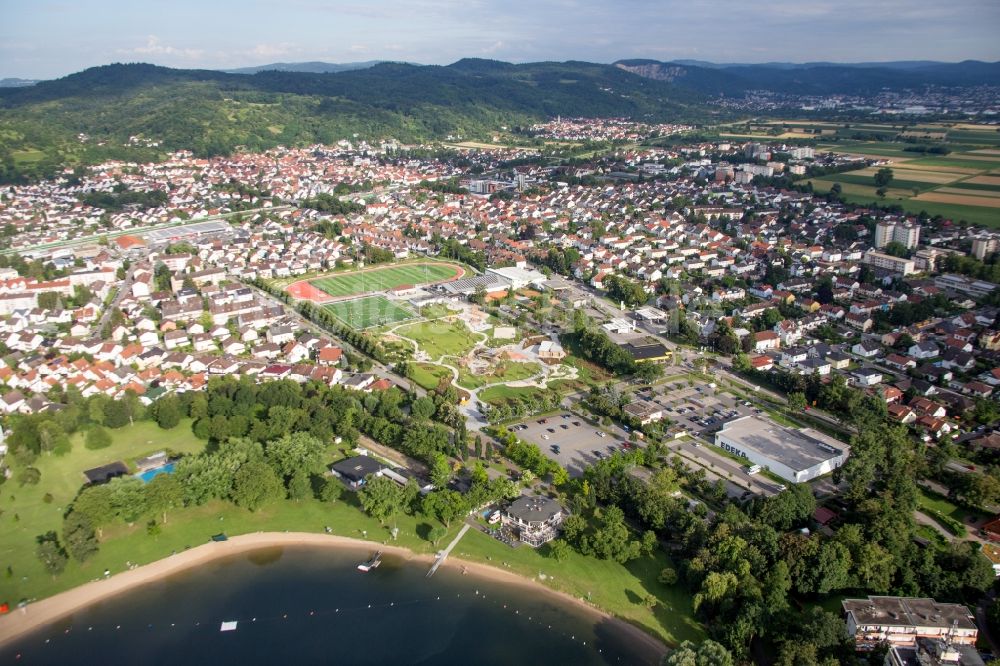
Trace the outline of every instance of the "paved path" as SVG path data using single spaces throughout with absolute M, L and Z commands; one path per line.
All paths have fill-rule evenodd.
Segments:
M 458 543 L 470 528 L 469 524 L 465 523 L 452 541 L 444 550 L 440 551 L 433 565 L 427 574 L 428 578 L 432 576 L 438 568 L 446 559 L 452 550 Z

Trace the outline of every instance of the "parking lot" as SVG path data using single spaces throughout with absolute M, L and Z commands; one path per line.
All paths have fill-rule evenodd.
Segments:
M 565 412 L 551 416 L 534 418 L 509 427 L 511 431 L 524 440 L 538 445 L 545 454 L 554 459 L 568 471 L 571 476 L 581 476 L 586 467 L 614 451 L 622 448 L 624 440 L 601 428 L 596 424 L 576 414 Z
M 694 439 L 668 444 L 669 449 L 680 454 L 691 463 L 703 467 L 711 478 L 720 478 L 726 481 L 727 493 L 732 497 L 746 498 L 747 487 L 755 494 L 771 495 L 779 491 L 779 484 L 761 475 L 749 475 L 741 464 L 703 445 L 714 443 L 714 435 L 726 422 L 745 416 L 761 413 L 759 409 L 734 395 L 711 388 L 708 383 L 696 383 L 691 387 L 686 379 L 682 381 L 669 381 L 662 385 L 641 390 L 633 394 L 637 399 L 644 400 L 663 408 L 664 416 L 692 435 Z

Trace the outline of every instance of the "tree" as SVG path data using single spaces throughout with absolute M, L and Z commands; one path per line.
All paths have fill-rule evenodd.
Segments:
M 788 410 L 798 412 L 805 411 L 808 405 L 805 394 L 799 391 L 794 391 L 788 395 Z
M 73 503 L 71 511 L 86 515 L 99 535 L 103 526 L 108 524 L 115 518 L 116 514 L 112 500 L 112 488 L 108 485 L 97 485 L 84 488 Z
M 334 502 L 341 498 L 344 488 L 343 484 L 337 479 L 330 477 L 332 478 L 327 478 L 320 492 L 320 499 L 325 502 L 330 503 Z
M 150 511 L 161 514 L 161 522 L 167 524 L 167 511 L 183 506 L 184 491 L 174 474 L 158 474 L 145 486 L 145 492 L 147 504 Z
M 312 488 L 308 472 L 301 469 L 293 473 L 288 483 L 288 498 L 294 500 L 301 500 L 309 498 L 312 493 Z
M 663 662 L 663 666 L 733 666 L 734 661 L 730 653 L 720 644 L 714 641 L 707 640 L 697 647 L 689 641 L 685 641 L 678 647 L 665 656 Z
M 589 552 L 601 559 L 609 559 L 621 563 L 625 563 L 638 557 L 642 550 L 642 544 L 637 540 L 632 539 L 624 519 L 624 514 L 619 507 L 612 505 L 603 510 L 600 527 L 590 536 L 584 537 L 582 550 L 585 554 Z
M 435 525 L 428 531 L 428 538 L 432 543 L 436 547 L 441 539 L 447 535 L 447 529 L 443 526 L 439 525 Z
M 64 519 L 63 530 L 63 539 L 70 556 L 80 562 L 84 562 L 98 551 L 98 544 L 94 528 L 89 518 L 84 514 L 72 510 Z
M 40 470 L 34 467 L 27 467 L 22 469 L 16 474 L 16 478 L 20 486 L 31 485 L 36 485 L 40 482 L 41 474 Z
M 430 472 L 430 478 L 431 482 L 435 487 L 440 489 L 446 487 L 451 478 L 452 472 L 447 457 L 442 454 L 438 453 L 433 456 Z
M 68 561 L 68 557 L 65 551 L 59 543 L 57 535 L 53 530 L 36 538 L 37 543 L 36 554 L 38 558 L 42 563 L 47 572 L 54 576 L 62 573 Z
M 456 491 L 450 490 L 436 490 L 425 496 L 422 507 L 425 514 L 441 521 L 446 527 L 450 527 L 451 522 L 467 513 L 468 507 L 465 497 Z
M 58 308 L 60 299 L 60 295 L 58 292 L 50 291 L 37 294 L 37 303 L 39 308 L 45 310 L 53 310 Z
M 283 478 L 288 478 L 299 471 L 309 473 L 316 469 L 322 462 L 326 447 L 321 440 L 307 433 L 294 431 L 268 443 L 265 448 L 265 458 L 269 465 Z
M 59 423 L 53 420 L 43 420 L 37 427 L 40 449 L 47 452 L 67 452 L 69 449 L 69 442 L 68 435 Z
M 885 245 L 882 251 L 889 255 L 902 258 L 906 258 L 909 253 L 907 248 L 903 243 L 896 241 L 892 241 Z
M 234 477 L 233 482 L 232 499 L 239 507 L 254 511 L 269 502 L 284 497 L 284 486 L 273 469 L 264 462 L 257 460 L 251 460 L 239 468 Z
M 366 482 L 358 494 L 362 506 L 367 514 L 377 519 L 384 524 L 387 519 L 396 515 L 402 506 L 402 499 L 403 495 L 401 487 L 394 481 L 384 476 L 371 476 Z
M 170 429 L 179 424 L 182 416 L 180 401 L 176 394 L 170 393 L 163 396 L 156 401 L 152 407 L 155 419 L 159 427 L 163 429 Z
M 875 186 L 879 188 L 886 188 L 892 181 L 894 176 L 892 168 L 887 167 L 883 167 L 876 172 L 873 178 Z
M 678 577 L 676 570 L 670 566 L 662 569 L 658 576 L 658 580 L 662 585 L 671 586 L 677 583 Z
M 795 525 L 800 524 L 810 518 L 816 507 L 816 502 L 809 484 L 792 484 L 788 489 L 773 496 L 757 499 L 754 503 L 754 513 L 758 519 L 780 531 L 786 531 Z
M 411 416 L 416 419 L 421 420 L 428 420 L 435 412 L 436 408 L 434 402 L 430 397 L 424 396 L 413 401 L 410 406 Z
M 570 548 L 566 541 L 560 539 L 556 539 L 549 542 L 547 548 L 547 554 L 558 562 L 563 562 L 569 556 Z
M 86 429 L 85 438 L 85 448 L 93 450 L 102 449 L 111 445 L 112 441 L 111 435 L 106 429 L 99 425 L 93 425 Z

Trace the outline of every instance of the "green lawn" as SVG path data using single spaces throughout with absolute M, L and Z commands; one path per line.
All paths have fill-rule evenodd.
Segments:
M 509 387 L 505 385 L 498 385 L 485 389 L 477 394 L 479 398 L 482 402 L 493 404 L 505 402 L 511 399 L 533 397 L 541 397 L 542 391 L 535 387 Z
M 918 504 L 919 508 L 926 509 L 939 512 L 945 516 L 957 521 L 964 523 L 967 517 L 972 516 L 979 518 L 986 518 L 991 516 L 986 512 L 959 506 L 942 496 L 921 488 L 918 495 Z
M 693 618 L 690 594 L 680 586 L 665 587 L 656 580 L 660 571 L 672 563 L 660 552 L 655 558 L 643 557 L 624 565 L 581 555 L 573 550 L 563 563 L 544 557 L 545 547 L 538 550 L 525 547 L 512 549 L 477 531 L 469 531 L 453 552 L 455 556 L 501 567 L 506 563 L 508 569 L 529 578 L 537 578 L 540 573 L 546 576 L 545 585 L 581 599 L 589 598 L 591 602 L 672 645 L 687 640 L 701 641 L 705 638 L 704 630 Z M 640 602 L 647 594 L 655 594 L 662 602 L 651 611 Z
M 156 536 L 147 534 L 144 518 L 131 525 L 117 524 L 104 529 L 99 552 L 82 565 L 72 560 L 62 574 L 54 577 L 45 573 L 35 557 L 35 535 L 59 529 L 64 508 L 80 488 L 83 468 L 120 459 L 130 460 L 163 448 L 194 453 L 204 446 L 190 434 L 190 421 L 170 431 L 160 431 L 155 424 L 145 422 L 114 432 L 114 445 L 101 451 L 88 451 L 77 441 L 72 452 L 60 458 L 45 456 L 37 462 L 43 478 L 37 487 L 17 488 L 12 481 L 4 485 L 0 518 L 0 566 L 13 572 L 0 580 L 0 603 L 43 598 L 101 577 L 106 568 L 114 573 L 124 571 L 127 562 L 143 565 L 205 542 L 220 531 L 232 536 L 260 531 L 323 532 L 328 526 L 334 534 L 388 543 L 392 524 L 383 525 L 361 512 L 356 494 L 345 491 L 341 499 L 331 504 L 313 500 L 275 502 L 252 514 L 223 500 L 172 511 Z M 508 569 L 534 580 L 545 574 L 544 585 L 589 601 L 671 644 L 705 637 L 702 628 L 692 617 L 690 596 L 679 586 L 667 587 L 657 582 L 657 575 L 670 563 L 663 553 L 623 565 L 571 553 L 561 564 L 528 547 L 513 549 L 476 531 L 469 532 L 455 550 L 454 556 Z M 424 554 L 432 554 L 437 548 L 424 538 L 431 526 L 423 517 L 400 515 L 395 522 L 399 529 L 396 544 Z M 652 592 L 662 601 L 653 611 L 644 606 L 643 599 Z M 448 542 L 461 526 L 455 521 L 442 542 Z M 46 492 L 52 492 L 56 499 L 49 505 L 39 499 Z
M 332 296 L 339 297 L 378 291 L 384 291 L 406 285 L 411 286 L 436 283 L 450 279 L 460 274 L 463 269 L 456 265 L 439 263 L 410 263 L 348 272 L 312 280 L 311 284 Z
M 443 355 L 456 356 L 462 356 L 471 350 L 479 339 L 477 335 L 472 333 L 462 321 L 435 320 L 435 321 L 420 322 L 402 327 L 395 332 L 400 335 L 415 340 L 421 349 L 433 359 L 438 359 Z
M 0 569 L 13 569 L 11 578 L 0 578 L 0 602 L 18 600 L 25 596 L 37 596 L 51 593 L 50 580 L 35 556 L 35 537 L 51 530 L 60 531 L 64 511 L 85 482 L 83 470 L 120 460 L 132 467 L 135 459 L 166 449 L 179 453 L 193 453 L 203 450 L 205 443 L 191 435 L 191 421 L 187 419 L 171 430 L 163 430 L 149 420 L 111 431 L 113 442 L 111 446 L 98 450 L 85 449 L 80 433 L 71 437 L 72 449 L 67 455 L 44 454 L 33 464 L 42 472 L 39 485 L 21 487 L 13 480 L 8 480 L 0 489 Z M 44 501 L 45 494 L 51 494 L 52 502 Z M 34 591 L 40 584 L 45 592 Z
M 409 378 L 418 385 L 427 390 L 432 390 L 438 386 L 442 377 L 452 377 L 452 372 L 443 366 L 427 363 L 415 362 L 410 364 L 411 373 Z
M 540 365 L 536 363 L 531 363 L 503 361 L 498 366 L 493 374 L 481 375 L 475 375 L 463 368 L 459 368 L 459 385 L 465 388 L 474 389 L 490 384 L 502 382 L 512 382 L 527 379 L 536 375 L 541 371 Z
M 379 295 L 336 302 L 322 306 L 333 313 L 339 320 L 356 329 L 363 329 L 378 325 L 394 324 L 417 317 L 411 310 L 390 300 L 384 296 Z

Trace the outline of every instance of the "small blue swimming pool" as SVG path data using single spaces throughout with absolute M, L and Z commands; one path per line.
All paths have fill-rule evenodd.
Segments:
M 170 462 L 164 465 L 147 470 L 137 475 L 144 483 L 148 483 L 155 477 L 160 474 L 169 474 L 173 472 L 175 468 L 175 462 Z

